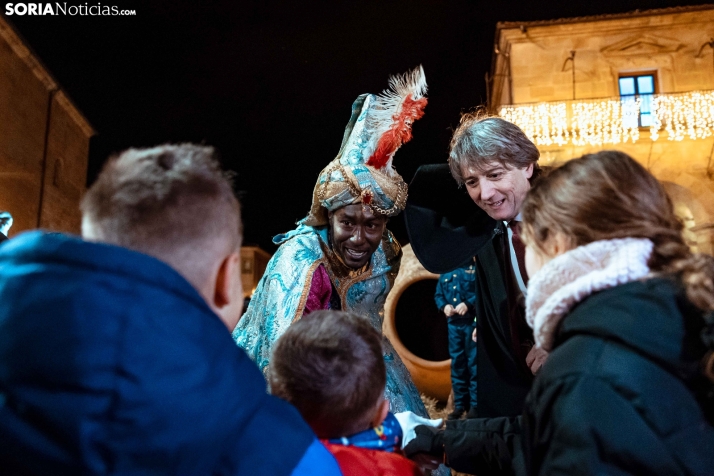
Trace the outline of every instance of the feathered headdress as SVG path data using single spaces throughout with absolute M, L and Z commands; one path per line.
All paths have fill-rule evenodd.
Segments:
M 427 88 L 423 68 L 420 66 L 412 71 L 389 79 L 390 88 L 379 95 L 365 94 L 359 96 L 353 105 L 351 118 L 346 128 L 341 147 L 337 157 L 321 172 L 314 190 L 312 206 L 309 215 L 299 223 L 311 226 L 327 225 L 327 211 L 335 210 L 350 204 L 361 203 L 371 208 L 375 213 L 387 216 L 395 216 L 403 210 L 407 200 L 407 185 L 392 166 L 392 159 L 398 148 L 412 138 L 412 123 L 423 116 L 427 100 L 425 96 Z

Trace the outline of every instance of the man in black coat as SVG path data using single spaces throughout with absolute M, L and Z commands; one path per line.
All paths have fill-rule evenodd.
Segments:
M 522 412 L 524 399 L 531 386 L 534 371 L 542 364 L 542 355 L 531 352 L 534 337 L 525 320 L 524 292 L 527 281 L 524 263 L 524 247 L 519 238 L 519 210 L 533 180 L 540 172 L 538 165 L 539 151 L 517 126 L 497 117 L 466 116 L 453 136 L 449 165 L 421 166 L 412 182 L 405 218 L 412 246 L 418 259 L 430 271 L 441 274 L 464 265 L 476 256 L 477 294 L 481 297 L 476 312 L 479 317 L 477 329 L 478 361 L 479 417 L 517 416 Z M 527 360 L 534 363 L 530 369 Z
M 478 392 L 478 417 L 515 417 L 522 413 L 525 398 L 532 385 L 533 375 L 543 363 L 546 353 L 533 349 L 533 334 L 525 320 L 524 294 L 527 282 L 524 261 L 525 249 L 519 237 L 519 211 L 532 181 L 540 174 L 538 149 L 517 126 L 500 118 L 470 115 L 464 117 L 452 140 L 449 164 L 424 166 L 418 170 L 410 186 L 410 196 L 405 215 L 410 241 L 417 257 L 427 270 L 440 274 L 463 265 L 475 256 L 479 299 L 477 314 Z M 467 424 L 467 422 L 449 422 L 449 427 Z

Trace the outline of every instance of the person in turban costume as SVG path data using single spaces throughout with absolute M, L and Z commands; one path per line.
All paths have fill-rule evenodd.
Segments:
M 411 138 L 411 124 L 422 116 L 426 101 L 426 85 L 423 69 L 419 67 L 403 75 L 390 78 L 390 89 L 379 95 L 362 94 L 353 103 L 351 116 L 338 155 L 320 173 L 314 189 L 311 209 L 294 230 L 275 237 L 273 241 L 280 247 L 271 259 L 244 315 L 234 331 L 233 337 L 267 376 L 273 345 L 291 324 L 310 312 L 321 309 L 338 309 L 362 315 L 381 333 L 384 304 L 398 271 L 402 254 L 400 245 L 386 227 L 387 220 L 403 211 L 407 198 L 407 185 L 391 164 L 396 149 Z M 427 413 L 409 373 L 387 338 L 383 337 L 384 358 L 387 370 L 386 398 L 390 401 L 392 412 L 410 411 L 427 418 Z

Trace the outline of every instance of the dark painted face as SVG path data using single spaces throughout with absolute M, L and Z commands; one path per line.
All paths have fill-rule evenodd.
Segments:
M 361 204 L 349 205 L 329 213 L 330 224 L 332 231 L 332 242 L 334 251 L 341 257 L 345 264 L 351 268 L 358 269 L 368 263 L 372 255 L 378 248 L 388 219 L 380 215 L 374 215 L 370 208 L 365 212 Z

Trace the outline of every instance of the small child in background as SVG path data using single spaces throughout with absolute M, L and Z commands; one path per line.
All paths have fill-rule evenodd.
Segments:
M 384 398 L 386 375 L 380 336 L 367 319 L 349 313 L 329 310 L 313 312 L 290 326 L 277 343 L 273 353 L 269 376 L 271 392 L 293 404 L 336 459 L 344 475 L 409 476 L 423 474 L 418 466 L 401 454 L 402 430 L 397 420 L 389 411 L 389 401 Z
M 447 416 L 450 421 L 461 418 L 467 411 L 467 418 L 477 418 L 477 384 L 476 375 L 477 367 L 476 328 L 476 280 L 475 261 L 472 260 L 468 265 L 445 274 L 439 276 L 435 294 L 435 302 L 438 309 L 444 313 L 448 320 L 449 353 L 451 357 L 451 376 L 454 399 L 454 411 Z

